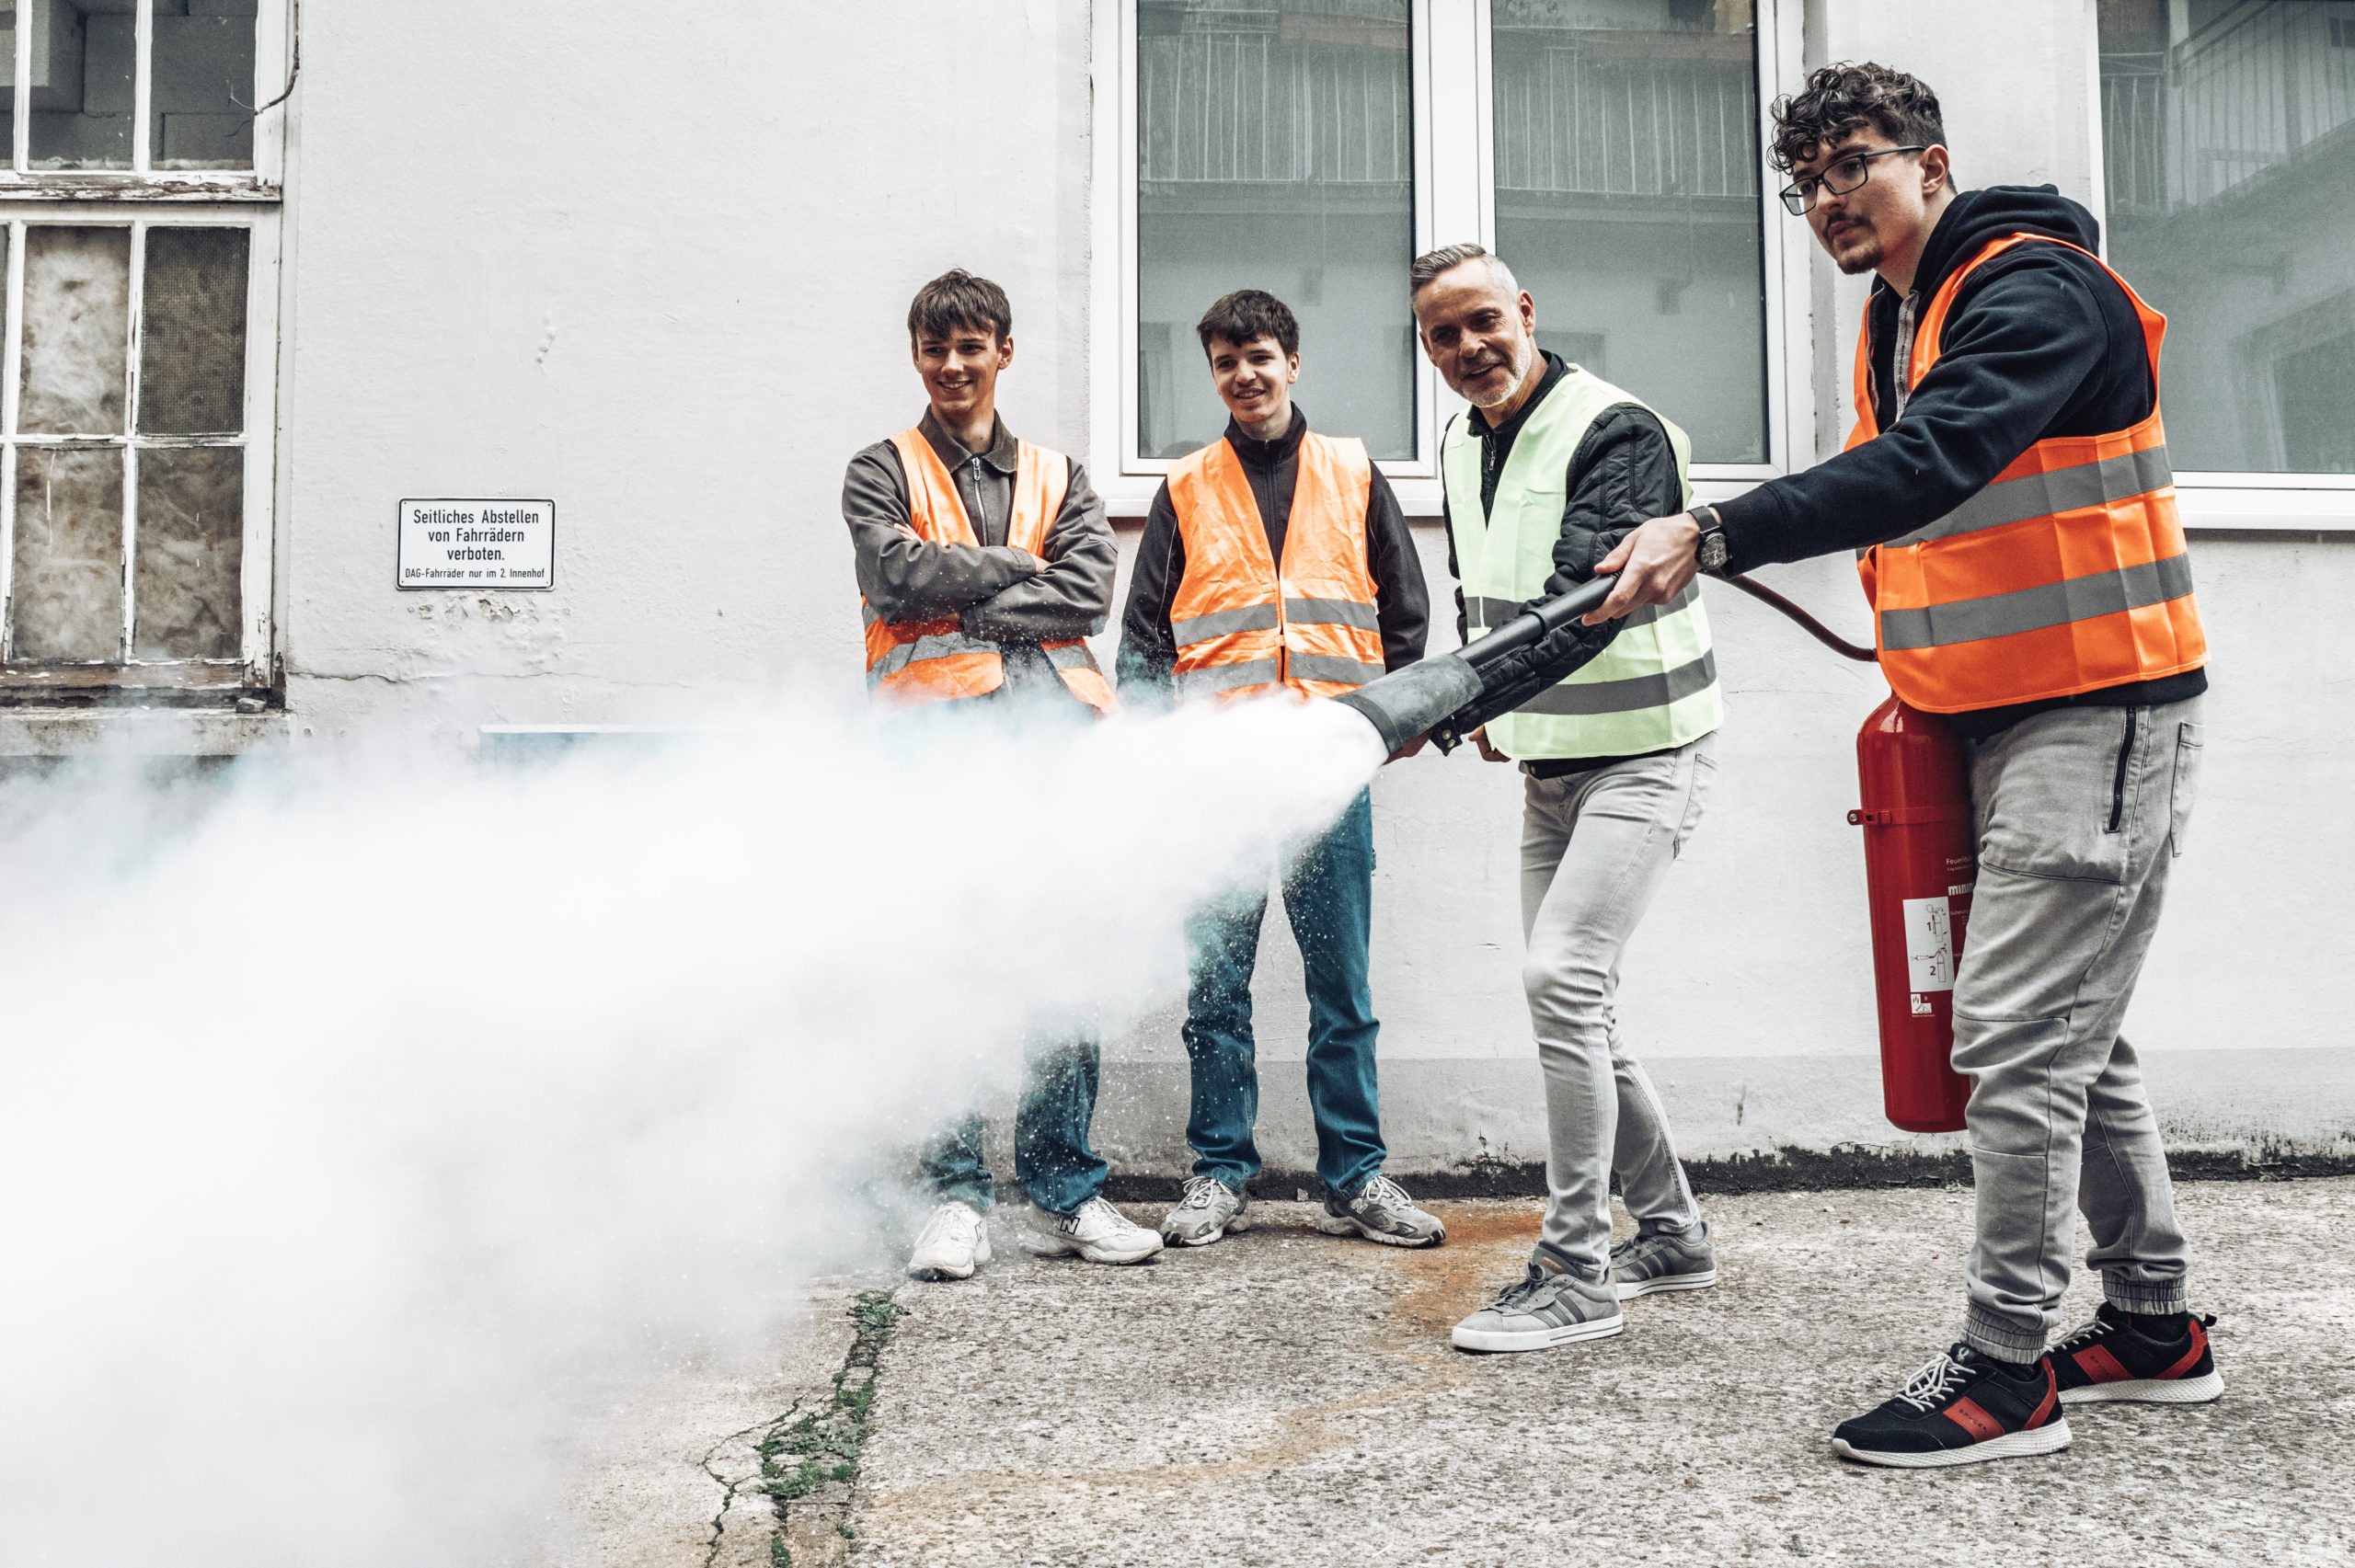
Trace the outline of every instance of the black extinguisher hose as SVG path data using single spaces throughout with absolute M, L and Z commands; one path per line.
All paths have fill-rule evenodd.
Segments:
M 1876 649 L 1852 644 L 1840 637 L 1809 613 L 1781 594 L 1742 575 L 1731 575 L 1720 579 L 1774 608 L 1798 624 L 1827 647 L 1847 658 L 1862 662 L 1877 662 Z

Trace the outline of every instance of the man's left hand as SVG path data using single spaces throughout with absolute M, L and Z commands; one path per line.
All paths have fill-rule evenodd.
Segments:
M 1649 520 L 1629 534 L 1596 567 L 1596 575 L 1617 573 L 1617 580 L 1604 603 L 1582 618 L 1585 624 L 1594 625 L 1624 616 L 1639 607 L 1668 602 L 1681 593 L 1697 573 L 1698 524 L 1689 513 L 1683 512 Z

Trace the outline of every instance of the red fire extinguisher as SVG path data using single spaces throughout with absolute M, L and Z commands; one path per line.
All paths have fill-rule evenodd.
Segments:
M 1976 869 L 1975 846 L 1963 747 L 1944 722 L 1891 696 L 1867 718 L 1856 737 L 1861 804 L 1847 819 L 1864 827 L 1869 914 L 1877 993 L 1886 1115 L 1897 1127 L 1918 1133 L 1962 1129 L 1970 1083 L 1951 1067 L 1953 987 L 1963 944 Z
M 1970 1083 L 1951 1067 L 1953 986 L 1961 954 L 1977 867 L 1964 748 L 1941 718 L 1910 707 L 1893 694 L 1868 717 L 1856 738 L 1861 804 L 1847 819 L 1864 827 L 1869 919 L 1875 972 L 1886 1116 L 1899 1128 L 1918 1133 L 1962 1130 Z M 1833 650 L 1859 661 L 1876 661 L 1876 651 L 1846 643 L 1782 595 L 1737 575 L 1725 579 L 1789 615 Z

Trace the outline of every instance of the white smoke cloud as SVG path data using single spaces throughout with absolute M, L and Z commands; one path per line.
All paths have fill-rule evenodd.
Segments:
M 691 741 L 492 773 L 399 738 L 238 769 L 219 784 L 157 793 L 96 766 L 0 790 L 0 945 L 8 997 L 0 1104 L 0 1562 L 222 1565 L 488 1563 L 510 1560 L 548 1508 L 543 1455 L 586 1391 L 681 1358 L 742 1356 L 808 1271 L 902 1244 L 861 1195 L 981 1089 L 1011 1085 L 1026 1026 L 1086 1018 L 1109 1038 L 1181 984 L 1185 910 L 1333 817 L 1381 761 L 1371 728 L 1334 704 L 1262 704 L 1078 727 L 879 734 L 866 716 L 807 703 Z

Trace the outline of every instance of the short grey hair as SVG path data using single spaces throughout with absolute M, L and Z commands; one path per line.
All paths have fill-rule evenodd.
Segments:
M 1505 262 L 1477 244 L 1466 242 L 1440 247 L 1418 257 L 1410 267 L 1410 300 L 1443 273 L 1466 262 L 1483 258 L 1492 280 L 1510 292 L 1517 294 L 1521 292 L 1516 278 Z

